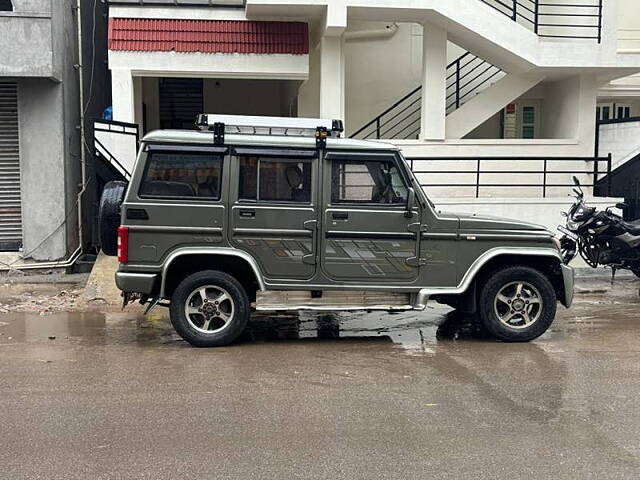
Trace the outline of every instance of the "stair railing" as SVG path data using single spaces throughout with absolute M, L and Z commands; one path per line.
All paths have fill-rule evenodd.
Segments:
M 422 93 L 422 86 L 420 85 L 401 98 L 373 119 L 350 135 L 351 138 L 370 139 L 408 139 L 417 138 L 420 128 Z M 476 94 L 488 87 L 490 83 L 497 80 L 499 75 L 504 75 L 501 69 L 468 52 L 455 60 L 447 66 L 446 89 L 446 110 L 448 114 L 459 108 Z
M 504 15 L 534 31 L 539 37 L 582 39 L 597 40 L 600 44 L 602 40 L 602 23 L 603 0 L 574 0 L 566 4 L 560 4 L 552 3 L 548 0 L 480 0 Z

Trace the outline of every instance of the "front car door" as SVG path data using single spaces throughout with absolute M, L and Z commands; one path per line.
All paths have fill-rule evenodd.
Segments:
M 377 153 L 365 152 L 329 152 L 325 156 L 323 167 L 323 212 L 321 254 L 321 265 L 326 276 L 334 281 L 353 283 L 411 283 L 417 278 L 419 271 L 418 251 L 421 212 L 418 204 L 408 216 L 406 209 L 409 183 L 394 152 Z
M 258 148 L 235 148 L 232 152 L 232 176 L 231 193 L 232 207 L 230 213 L 230 241 L 233 246 L 249 253 L 258 263 L 267 280 L 309 280 L 316 272 L 316 235 L 317 215 L 315 206 L 317 202 L 317 189 L 312 187 L 317 183 L 318 167 L 317 150 L 301 150 Z

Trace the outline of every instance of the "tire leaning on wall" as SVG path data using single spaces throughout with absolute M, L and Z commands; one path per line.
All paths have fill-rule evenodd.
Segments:
M 113 256 L 117 255 L 117 230 L 121 223 L 121 207 L 128 184 L 127 182 L 121 181 L 110 181 L 105 186 L 100 200 L 99 213 L 99 233 L 101 248 L 106 255 Z

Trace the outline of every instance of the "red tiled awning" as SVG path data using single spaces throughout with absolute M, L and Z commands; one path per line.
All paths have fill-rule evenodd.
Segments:
M 248 21 L 142 19 L 109 18 L 108 44 L 110 50 L 131 51 L 161 51 L 219 53 L 272 54 L 309 54 L 308 24 L 299 22 L 272 22 Z

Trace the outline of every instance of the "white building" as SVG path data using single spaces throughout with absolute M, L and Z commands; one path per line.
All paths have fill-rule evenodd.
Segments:
M 142 1 L 109 0 L 109 67 L 111 71 L 114 120 L 138 124 L 143 132 L 158 128 L 190 128 L 198 112 L 341 118 L 346 122 L 347 133 L 360 138 L 386 139 L 400 145 L 437 205 L 442 208 L 521 216 L 552 226 L 558 223 L 574 171 L 589 186 L 602 179 L 608 168 L 607 160 L 596 160 L 596 106 L 629 105 L 629 116 L 640 115 L 640 99 L 628 99 L 640 91 L 640 77 L 628 77 L 640 71 L 640 19 L 633 0 L 519 0 L 511 2 L 492 0 L 203 0 Z M 132 155 L 112 147 L 125 166 L 132 162 Z

